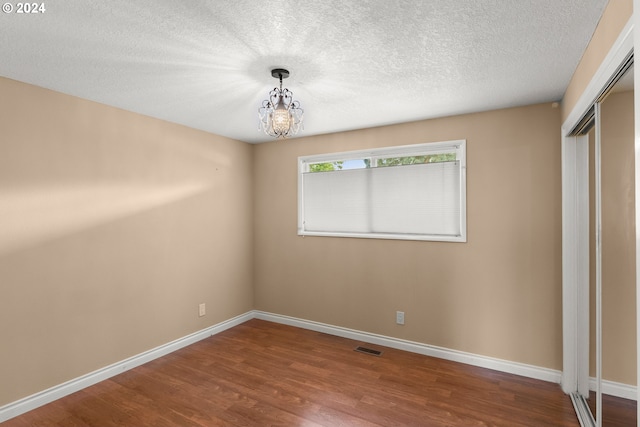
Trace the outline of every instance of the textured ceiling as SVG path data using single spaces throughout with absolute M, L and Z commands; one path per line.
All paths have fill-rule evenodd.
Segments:
M 255 144 L 272 139 L 258 132 L 257 108 L 277 82 L 269 73 L 275 67 L 287 67 L 293 75 L 284 82 L 305 110 L 305 129 L 302 136 L 543 102 L 560 100 L 608 0 L 324 0 L 306 1 L 284 0 L 100 0 L 45 0 L 46 12 L 39 14 L 0 13 L 0 75 L 10 78 Z

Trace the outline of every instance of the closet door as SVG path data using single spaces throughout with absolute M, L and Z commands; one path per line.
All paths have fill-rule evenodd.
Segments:
M 572 250 L 563 252 L 565 265 L 564 306 L 566 319 L 576 322 L 567 322 L 565 348 L 570 358 L 566 360 L 563 387 L 571 396 L 582 426 L 626 426 L 638 424 L 635 398 L 637 353 L 636 332 L 636 244 L 633 56 L 626 59 L 564 142 L 564 171 L 571 170 L 573 175 L 564 185 L 565 199 L 564 245 Z
M 600 207 L 600 295 L 593 295 L 600 304 L 599 310 L 601 317 L 598 322 L 596 309 L 593 323 L 601 328 L 601 351 L 595 350 L 593 368 L 600 367 L 600 376 L 596 378 L 602 393 L 602 425 L 617 425 L 615 419 L 633 417 L 634 421 L 625 425 L 635 425 L 635 403 L 623 398 L 633 396 L 632 390 L 636 383 L 636 276 L 635 207 L 634 112 L 633 68 L 630 68 L 600 101 L 600 133 Z

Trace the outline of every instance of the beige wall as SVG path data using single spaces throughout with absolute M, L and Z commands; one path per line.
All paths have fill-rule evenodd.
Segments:
M 241 314 L 253 309 L 252 264 L 252 149 L 250 145 L 9 80 L 0 77 L 0 338 L 0 406 Z M 207 303 L 207 315 L 198 318 L 198 303 Z
M 537 105 L 342 133 L 266 143 L 255 147 L 255 284 L 257 309 L 543 367 L 561 369 L 562 360 L 561 283 L 561 212 L 560 111 L 549 104 Z M 468 243 L 454 243 L 297 236 L 297 157 L 302 155 L 448 140 L 467 139 L 467 161 Z M 395 324 L 395 310 L 406 311 L 406 325 Z
M 592 78 L 633 13 L 633 0 L 610 0 L 605 9 L 598 25 L 587 48 L 582 57 L 580 62 L 573 75 L 562 102 L 562 122 L 566 119 L 573 109 Z

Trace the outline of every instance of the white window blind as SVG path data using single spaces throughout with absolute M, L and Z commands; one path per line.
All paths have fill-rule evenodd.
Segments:
M 315 157 L 301 160 L 299 218 L 299 235 L 331 235 L 355 237 L 396 238 L 404 239 L 466 241 L 464 169 L 464 141 L 455 141 L 454 152 L 461 153 L 452 161 L 376 167 L 375 156 L 404 156 L 407 148 L 402 146 L 398 151 L 390 149 L 380 152 L 376 150 L 370 153 L 373 160 L 367 168 L 323 171 L 310 171 L 303 164 L 329 158 Z M 417 154 L 431 154 L 436 147 L 441 152 L 452 149 L 440 143 L 435 147 L 429 144 L 423 144 Z M 344 159 L 357 155 L 362 158 L 362 152 L 344 153 Z M 329 159 L 336 162 L 344 161 L 338 153 Z

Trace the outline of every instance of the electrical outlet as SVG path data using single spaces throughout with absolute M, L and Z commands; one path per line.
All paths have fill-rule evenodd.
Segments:
M 404 325 L 405 321 L 405 313 L 402 311 L 397 311 L 396 314 L 396 323 L 400 325 Z
M 200 305 L 199 303 L 199 316 L 201 317 L 205 315 L 206 313 L 206 305 L 205 303 L 201 303 Z

